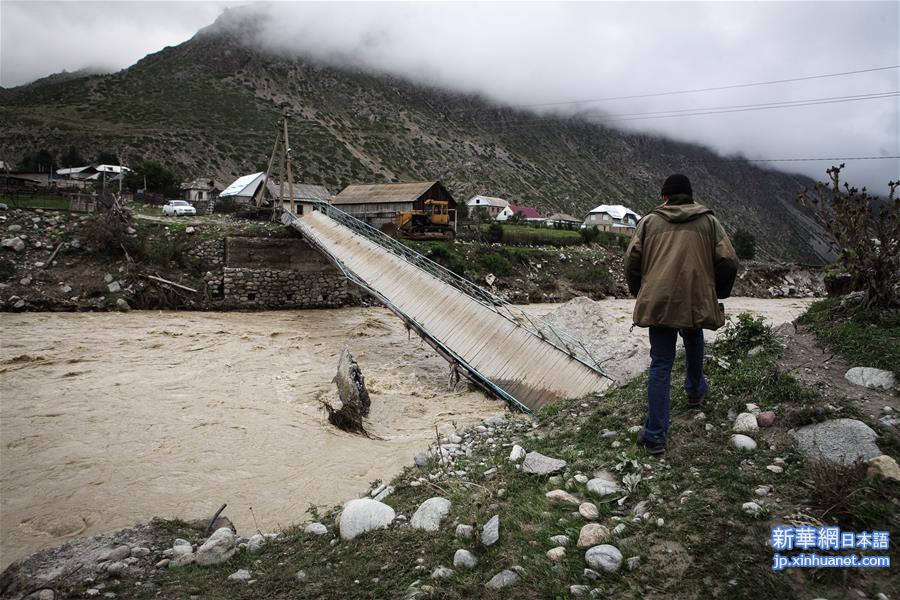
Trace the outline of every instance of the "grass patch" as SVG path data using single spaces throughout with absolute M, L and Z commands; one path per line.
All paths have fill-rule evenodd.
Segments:
M 6 204 L 11 208 L 34 209 L 39 208 L 49 210 L 63 210 L 67 211 L 69 208 L 69 200 L 67 197 L 52 195 L 37 195 L 33 196 L 0 196 L 0 203 Z
M 854 366 L 868 366 L 893 371 L 896 376 L 900 376 L 900 310 L 885 311 L 869 310 L 850 314 L 844 310 L 837 299 L 828 299 L 814 303 L 798 321 L 802 324 L 809 326 L 820 340 L 831 350 L 842 357 Z

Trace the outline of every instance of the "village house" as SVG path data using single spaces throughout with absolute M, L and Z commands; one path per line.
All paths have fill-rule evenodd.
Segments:
M 583 222 L 583 227 L 593 227 L 605 231 L 625 234 L 630 236 L 633 232 L 637 223 L 641 216 L 635 212 L 622 205 L 599 205 L 590 211 Z
M 214 201 L 226 187 L 214 179 L 209 177 L 201 177 L 189 182 L 182 183 L 180 187 L 184 194 L 183 199 L 188 202 L 207 201 Z
M 401 212 L 416 211 L 424 211 L 426 200 L 448 201 L 450 221 L 456 231 L 456 202 L 440 181 L 388 184 L 359 184 L 349 185 L 332 199 L 332 205 L 376 228 L 382 229 L 393 224 L 396 215 Z
M 542 224 L 545 220 L 535 208 L 526 206 L 518 206 L 510 204 L 508 208 L 512 211 L 512 216 L 518 216 L 519 219 L 525 222 L 537 224 Z
M 549 227 L 553 227 L 565 229 L 575 229 L 581 227 L 582 221 L 565 213 L 555 213 L 546 219 L 546 225 Z
M 474 215 L 475 211 L 483 208 L 492 219 L 498 219 L 498 216 L 509 206 L 509 202 L 500 198 L 477 195 L 469 199 L 467 204 L 470 216 Z
M 290 197 L 290 186 L 286 183 L 282 185 L 270 178 L 265 184 L 266 192 L 261 191 L 266 178 L 264 172 L 260 172 L 240 177 L 219 194 L 219 200 L 228 201 L 236 205 L 255 203 L 258 194 L 267 193 L 267 198 L 280 199 L 287 202 Z M 304 201 L 328 201 L 331 197 L 331 193 L 323 186 L 308 184 L 294 183 L 292 187 L 295 202 Z

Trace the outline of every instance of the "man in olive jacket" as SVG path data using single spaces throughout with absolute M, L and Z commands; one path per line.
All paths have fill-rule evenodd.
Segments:
M 737 272 L 738 260 L 727 234 L 710 209 L 694 202 L 689 178 L 679 173 L 667 178 L 661 190 L 663 204 L 639 221 L 625 256 L 625 271 L 630 292 L 637 297 L 633 315 L 634 325 L 649 328 L 651 364 L 648 381 L 648 416 L 637 440 L 652 454 L 663 454 L 669 425 L 671 372 L 674 361 L 678 333 L 684 339 L 687 366 L 684 386 L 690 407 L 701 408 L 708 386 L 703 375 L 704 340 L 703 329 L 716 330 L 725 323 L 724 308 L 717 300 L 729 297 Z

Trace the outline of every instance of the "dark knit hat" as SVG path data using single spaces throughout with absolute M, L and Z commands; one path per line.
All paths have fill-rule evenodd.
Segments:
M 692 197 L 692 190 L 690 180 L 685 175 L 679 174 L 673 174 L 666 179 L 660 194 L 662 196 L 671 196 L 677 194 L 685 194 Z

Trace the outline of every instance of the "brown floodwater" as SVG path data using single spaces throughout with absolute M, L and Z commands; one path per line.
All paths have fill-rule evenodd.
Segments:
M 435 438 L 435 426 L 443 434 L 504 410 L 504 405 L 463 387 L 449 390 L 447 364 L 383 307 L 346 309 L 241 313 L 148 312 L 115 313 L 29 313 L 0 315 L 0 568 L 21 557 L 75 536 L 95 534 L 147 521 L 154 516 L 191 518 L 209 516 L 224 502 L 240 533 L 267 531 L 306 520 L 308 506 L 329 507 L 359 495 L 374 479 L 390 480 Z M 344 344 L 357 356 L 372 398 L 369 426 L 373 439 L 342 433 L 329 425 L 319 402 L 336 394 L 332 379 Z M 646 367 L 646 330 L 628 331 L 633 300 L 601 301 L 596 317 L 605 323 L 604 342 L 621 378 Z M 731 299 L 728 312 L 749 309 L 778 323 L 794 319 L 809 302 L 802 300 Z M 542 315 L 557 305 L 535 305 L 527 310 Z

